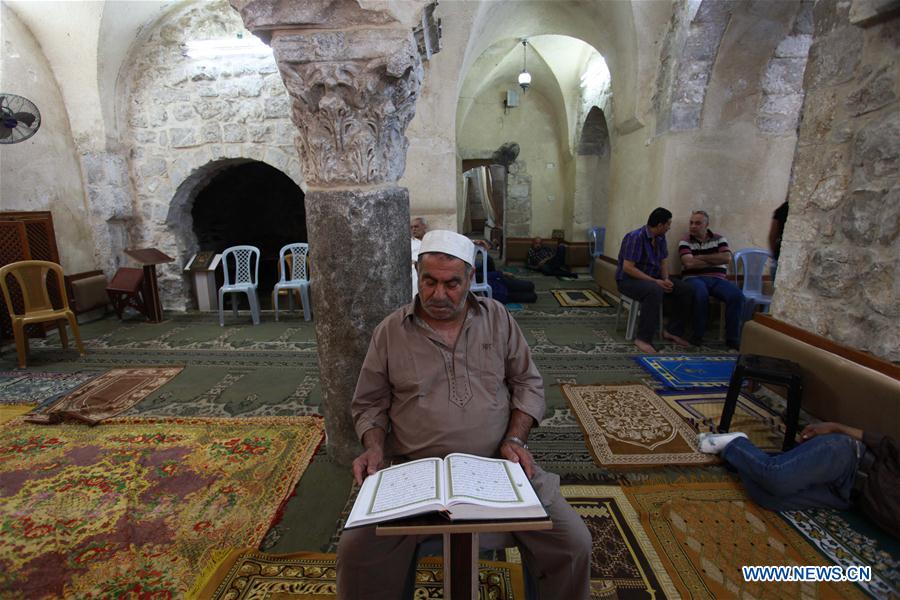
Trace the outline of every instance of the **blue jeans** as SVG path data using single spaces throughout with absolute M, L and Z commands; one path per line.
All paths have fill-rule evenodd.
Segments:
M 744 300 L 742 292 L 731 282 L 722 278 L 706 276 L 692 276 L 684 280 L 692 286 L 694 296 L 693 315 L 693 334 L 695 339 L 701 340 L 705 334 L 708 317 L 709 296 L 719 299 L 726 304 L 726 340 L 729 344 L 737 346 L 740 339 L 741 317 Z
M 726 446 L 720 456 L 737 470 L 749 495 L 755 502 L 768 509 L 777 511 L 824 507 L 840 509 L 848 508 L 859 461 L 860 443 L 848 436 L 840 434 L 829 434 L 815 437 L 794 447 L 790 451 L 777 455 L 769 455 L 758 449 L 747 438 L 738 438 Z

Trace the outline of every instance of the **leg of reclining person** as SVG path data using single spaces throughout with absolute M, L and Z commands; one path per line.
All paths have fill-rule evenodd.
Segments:
M 789 451 L 778 455 L 767 455 L 746 438 L 737 438 L 723 449 L 720 456 L 737 470 L 751 498 L 759 504 L 772 510 L 793 510 L 818 507 L 845 509 L 850 506 L 850 496 L 859 459 L 859 443 L 848 436 L 839 434 L 830 434 L 815 437 L 798 445 Z
M 375 526 L 367 526 L 343 531 L 339 542 L 337 556 L 337 596 L 343 600 L 380 600 L 390 598 L 402 599 L 410 568 L 414 562 L 417 544 L 420 539 L 416 536 L 375 536 Z

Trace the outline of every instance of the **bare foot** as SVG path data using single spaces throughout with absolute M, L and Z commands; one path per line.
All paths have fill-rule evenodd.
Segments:
M 633 341 L 634 344 L 638 349 L 647 354 L 656 354 L 657 352 L 655 348 L 650 344 L 642 340 L 635 338 Z
M 679 346 L 688 347 L 691 345 L 690 342 L 685 339 L 670 333 L 667 331 L 663 331 L 662 337 L 667 340 L 672 342 Z

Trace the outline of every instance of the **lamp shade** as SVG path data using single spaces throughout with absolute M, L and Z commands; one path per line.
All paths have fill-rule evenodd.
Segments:
M 518 84 L 525 90 L 530 86 L 532 79 L 531 74 L 526 71 L 522 71 L 518 77 Z

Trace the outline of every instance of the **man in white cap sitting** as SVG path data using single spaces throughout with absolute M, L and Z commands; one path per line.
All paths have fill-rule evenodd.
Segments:
M 554 524 L 551 530 L 512 533 L 541 599 L 588 600 L 592 538 L 580 517 L 561 496 L 558 476 L 540 469 L 526 446 L 529 430 L 542 419 L 545 408 L 542 380 L 521 330 L 500 302 L 468 293 L 473 274 L 474 244 L 466 237 L 450 231 L 434 230 L 424 236 L 419 254 L 419 297 L 391 314 L 375 328 L 351 405 L 356 431 L 366 449 L 352 464 L 357 483 L 393 462 L 445 456 L 454 452 L 504 458 L 521 464 Z M 425 537 L 375 536 L 374 526 L 343 531 L 339 544 L 337 562 L 338 597 L 347 600 L 362 598 L 402 598 L 418 545 Z

